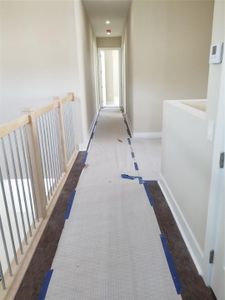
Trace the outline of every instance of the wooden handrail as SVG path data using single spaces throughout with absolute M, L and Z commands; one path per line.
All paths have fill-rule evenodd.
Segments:
M 13 131 L 14 131 L 19 128 L 27 124 L 29 124 L 29 119 L 28 115 L 23 115 L 14 121 L 4 124 L 0 125 L 0 138 L 1 138 L 8 135 L 9 134 Z
M 74 93 L 67 93 L 69 94 L 61 99 L 62 103 L 64 103 L 70 101 L 75 101 L 76 97 L 75 99 Z
M 26 114 L 20 117 L 15 120 L 4 124 L 0 124 L 0 138 L 1 138 L 8 135 L 9 134 L 13 131 L 17 129 L 30 123 L 29 113 Z M 36 118 L 50 111 L 55 108 L 59 107 L 61 101 L 61 103 L 63 103 L 71 101 L 75 101 L 76 98 L 75 97 L 73 93 L 68 93 L 68 95 L 60 99 L 60 98 L 45 106 L 38 109 L 32 111 L 32 114 L 34 114 Z

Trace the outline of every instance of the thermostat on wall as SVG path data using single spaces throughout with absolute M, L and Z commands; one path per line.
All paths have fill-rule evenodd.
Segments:
M 223 55 L 223 42 L 217 42 L 219 43 L 215 43 L 211 45 L 210 56 L 209 63 L 212 64 L 218 64 L 222 63 Z

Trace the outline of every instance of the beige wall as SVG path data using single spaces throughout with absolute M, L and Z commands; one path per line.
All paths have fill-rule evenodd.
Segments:
M 127 53 L 126 53 L 127 48 L 125 32 L 124 33 L 122 37 L 121 44 L 121 105 L 124 109 L 124 113 L 126 114 L 127 113 L 126 100 L 126 92 L 127 87 L 126 86 L 127 70 L 127 66 L 126 62 L 127 58 Z
M 157 132 L 161 131 L 162 121 L 162 108 L 163 100 L 168 99 L 188 99 L 205 98 L 207 91 L 208 63 L 208 58 L 210 45 L 213 5 L 213 1 L 191 1 L 177 0 L 175 1 L 133 1 L 128 19 L 126 32 L 128 53 L 127 58 L 128 62 L 127 87 L 127 113 L 133 127 L 134 132 Z
M 78 93 L 79 97 L 79 102 L 81 113 L 78 117 L 79 119 L 79 123 L 82 124 L 82 131 L 83 132 L 81 149 L 85 149 L 89 139 L 91 131 L 92 126 L 96 116 L 97 110 L 97 100 L 96 102 L 97 90 L 96 92 L 97 87 L 95 75 L 96 69 L 96 62 L 97 52 L 96 39 L 94 35 L 85 10 L 82 1 L 74 1 L 75 24 L 77 40 L 79 47 L 77 47 L 78 61 L 79 87 Z
M 207 113 L 188 107 L 176 101 L 168 101 L 164 102 L 163 123 L 163 139 L 161 173 L 161 184 L 176 221 L 199 271 L 202 275 L 207 285 L 211 284 L 212 271 L 208 261 L 209 253 L 213 248 L 218 255 L 215 244 L 216 228 L 215 221 L 218 215 L 218 196 L 220 185 L 222 178 L 218 163 L 220 154 L 224 149 L 224 139 L 223 134 L 224 130 L 217 123 L 217 135 L 215 139 L 211 141 L 208 137 L 208 128 L 209 120 L 215 121 L 218 112 L 219 94 L 221 90 L 222 78 L 221 74 L 222 68 L 222 64 L 211 64 L 210 68 L 208 84 L 208 109 Z M 225 1 L 216 0 L 214 6 L 212 42 L 224 41 Z M 220 260 L 220 256 L 217 255 L 216 261 L 221 265 Z
M 130 130 L 133 132 L 134 120 L 133 115 L 134 117 L 133 109 L 134 105 L 134 101 L 133 92 L 134 90 L 133 81 L 133 36 L 131 33 L 133 24 L 132 19 L 131 8 L 129 13 L 127 21 L 127 25 L 125 28 L 123 38 L 123 47 L 125 52 L 124 54 L 126 62 L 126 65 L 124 66 L 125 80 L 124 86 L 126 89 L 125 94 L 124 92 L 124 97 L 127 97 L 122 101 L 126 102 L 125 107 L 126 107 L 126 111 L 127 119 L 129 123 Z
M 3 94 L 2 86 L 3 80 L 2 75 L 3 64 L 2 49 L 3 45 L 2 34 L 2 28 L 3 22 L 2 18 L 3 8 L 3 3 L 4 2 L 0 1 L 0 120 L 3 120 L 3 116 L 2 118 L 3 112 L 2 114 L 3 108 L 3 101 L 2 92 Z
M 211 64 L 209 70 L 209 75 L 208 96 L 207 94 L 208 102 L 208 114 L 209 120 L 215 121 L 217 112 L 218 101 L 220 89 L 220 82 L 222 66 L 221 64 Z M 225 1 L 217 0 L 215 0 L 214 10 L 213 23 L 212 41 L 213 43 L 222 41 L 224 42 L 225 29 L 225 25 L 224 12 Z
M 1 54 L 2 62 L 1 100 L 3 104 L 1 118 L 1 122 L 14 118 L 19 115 L 25 107 L 35 107 L 40 106 L 52 100 L 52 96 L 61 96 L 76 89 L 77 81 L 77 74 L 76 43 L 74 26 L 73 7 L 73 1 L 5 1 L 1 2 L 1 25 L 0 32 L 2 48 Z
M 76 124 L 78 142 L 82 144 L 87 142 L 88 135 L 96 113 L 96 84 L 94 75 L 94 71 L 96 63 L 95 55 L 97 50 L 95 39 L 81 0 L 55 1 L 46 0 L 44 1 L 0 1 L 0 20 L 1 53 L 0 58 L 1 71 L 0 94 L 0 122 L 5 122 L 18 116 L 24 108 L 41 106 L 51 101 L 53 96 L 63 96 L 68 92 L 73 92 L 80 97 L 76 104 L 77 121 Z M 82 111 L 83 117 L 79 119 Z
M 97 40 L 97 47 L 100 48 L 116 48 L 114 47 L 118 48 L 121 47 L 121 37 L 107 37 L 105 38 L 99 38 L 95 39 Z

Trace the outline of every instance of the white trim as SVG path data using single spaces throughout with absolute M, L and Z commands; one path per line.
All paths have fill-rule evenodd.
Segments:
M 162 132 L 133 132 L 133 137 L 136 138 L 146 138 L 153 139 L 157 139 L 162 137 Z
M 220 264 L 222 270 L 224 261 L 219 263 L 220 258 L 222 261 L 222 257 L 220 257 L 220 251 L 218 251 L 219 241 L 224 244 L 224 241 L 221 233 L 220 214 L 223 214 L 222 218 L 224 218 L 224 208 L 225 204 L 224 195 L 224 168 L 219 167 L 220 154 L 225 151 L 225 92 L 224 82 L 225 78 L 225 62 L 222 63 L 221 70 L 220 82 L 219 89 L 219 99 L 217 107 L 217 115 L 215 116 L 215 120 L 208 120 L 215 123 L 215 129 L 213 146 L 212 165 L 211 179 L 210 188 L 208 209 L 207 224 L 205 246 L 204 276 L 203 279 L 205 280 L 206 284 L 212 287 L 212 290 L 215 286 L 215 279 L 217 276 L 221 276 L 220 271 L 218 268 L 218 264 Z M 209 253 L 213 248 L 217 255 L 216 260 L 218 262 L 210 265 L 207 259 Z M 214 290 L 216 297 L 219 292 L 220 291 Z M 215 278 L 214 276 L 217 274 Z
M 121 50 L 121 46 L 119 47 L 97 47 L 98 50 Z
M 200 247 L 194 235 L 183 214 L 177 203 L 177 202 L 165 179 L 161 173 L 160 176 L 160 181 L 158 181 L 158 183 L 169 206 L 175 220 L 183 238 L 191 256 L 198 271 L 200 275 L 203 275 L 203 259 L 204 257 L 203 252 Z
M 92 132 L 94 131 L 94 127 L 96 122 L 98 118 L 99 113 L 100 109 L 96 114 L 93 120 L 89 130 L 88 137 L 84 143 L 79 144 L 79 151 L 87 151 L 88 144 L 91 138 Z

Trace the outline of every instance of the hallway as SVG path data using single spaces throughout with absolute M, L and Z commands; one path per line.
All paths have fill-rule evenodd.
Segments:
M 72 0 L 64 1 L 0 1 L 0 34 L 2 40 L 0 50 L 0 300 L 24 300 L 65 299 L 104 300 L 142 299 L 225 300 L 225 222 L 225 178 L 225 88 L 224 48 L 225 32 L 225 0 L 190 1 L 186 0 L 139 1 L 131 0 Z
M 116 110 L 102 110 L 90 146 L 86 163 L 78 184 L 74 201 L 69 218 L 66 222 L 58 247 L 52 267 L 53 272 L 46 299 L 61 299 L 65 298 L 74 299 L 179 299 L 167 263 L 160 238 L 160 232 L 154 212 L 149 202 L 143 186 L 138 179 L 132 180 L 121 178 L 121 174 L 126 174 L 132 176 L 141 176 L 141 171 L 135 169 L 127 134 L 121 113 Z M 177 288 L 179 293 L 179 282 Z

